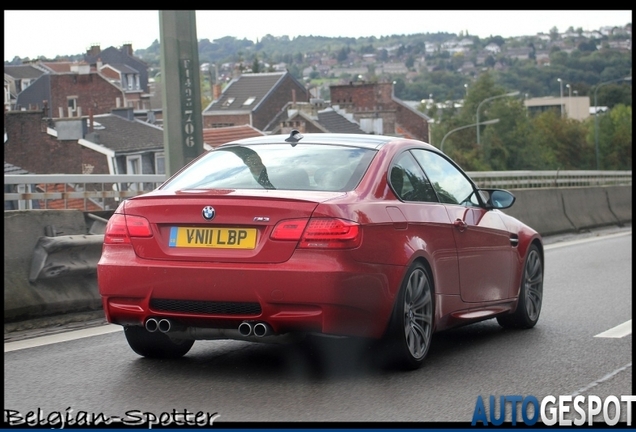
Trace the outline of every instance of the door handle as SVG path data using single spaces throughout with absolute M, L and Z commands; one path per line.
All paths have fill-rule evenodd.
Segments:
M 467 226 L 466 222 L 461 219 L 457 218 L 453 223 L 453 224 L 460 232 L 464 232 L 466 230 Z

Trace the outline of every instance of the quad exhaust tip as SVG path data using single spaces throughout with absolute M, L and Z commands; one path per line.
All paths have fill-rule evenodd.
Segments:
M 158 330 L 164 333 L 166 333 L 170 331 L 172 327 L 172 324 L 170 320 L 166 319 L 161 319 L 158 323 Z
M 253 330 L 252 325 L 251 323 L 244 321 L 239 325 L 238 329 L 239 333 L 243 336 L 249 336 L 251 335 Z
M 153 332 L 157 331 L 158 327 L 159 327 L 158 324 L 157 320 L 154 318 L 150 318 L 146 320 L 145 327 L 147 331 L 152 333 Z
M 253 332 L 255 336 L 259 337 L 263 337 L 272 334 L 272 330 L 270 326 L 267 324 L 263 322 L 257 322 L 253 327 Z
M 163 333 L 167 333 L 172 330 L 173 330 L 175 326 L 173 324 L 169 319 L 148 318 L 145 323 L 145 329 L 149 332 L 154 332 L 159 331 Z
M 245 337 L 249 336 L 264 337 L 273 334 L 273 330 L 271 326 L 264 322 L 256 322 L 256 323 L 245 321 L 238 326 L 238 330 L 241 335 Z M 160 319 L 152 318 L 148 318 L 145 323 L 145 329 L 149 332 L 154 332 L 159 331 L 163 333 L 167 333 L 176 328 L 175 327 L 171 320 L 164 318 Z
M 252 322 L 244 321 L 239 325 L 238 330 L 241 335 L 246 337 L 249 336 L 264 337 L 273 334 L 273 331 L 270 325 L 264 322 L 258 322 L 254 323 Z

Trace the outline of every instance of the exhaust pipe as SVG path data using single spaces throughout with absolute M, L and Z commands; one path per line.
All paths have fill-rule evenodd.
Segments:
M 244 321 L 238 326 L 238 330 L 241 335 L 244 336 L 249 336 L 251 335 L 253 330 L 252 325 L 252 324 L 246 321 Z
M 156 319 L 154 318 L 150 318 L 146 320 L 145 327 L 148 332 L 153 332 L 157 331 L 158 327 L 158 323 Z
M 260 337 L 262 337 L 270 335 L 273 333 L 272 328 L 268 324 L 263 322 L 258 322 L 260 323 L 255 324 L 253 328 L 253 332 L 255 336 Z
M 162 319 L 158 322 L 157 326 L 158 330 L 164 333 L 166 333 L 170 331 L 172 327 L 172 324 L 170 320 L 166 319 Z

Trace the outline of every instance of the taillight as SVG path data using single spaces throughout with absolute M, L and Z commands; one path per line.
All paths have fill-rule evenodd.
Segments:
M 274 229 L 270 237 L 274 240 L 294 240 L 299 241 L 298 248 L 307 248 L 342 249 L 359 247 L 361 240 L 361 232 L 359 224 L 347 220 L 332 218 L 313 218 L 309 219 L 299 219 L 287 220 L 279 222 Z
M 147 219 L 137 216 L 128 216 L 116 213 L 112 215 L 107 224 L 104 237 L 104 244 L 130 244 L 130 237 L 151 237 L 152 235 L 150 224 Z

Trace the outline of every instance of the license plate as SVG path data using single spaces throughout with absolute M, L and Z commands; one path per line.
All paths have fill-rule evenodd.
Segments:
M 251 228 L 227 228 L 207 227 L 203 228 L 191 227 L 170 227 L 169 247 L 173 247 L 180 248 L 184 247 L 189 248 L 218 248 L 241 249 L 254 249 L 256 244 L 257 229 Z

